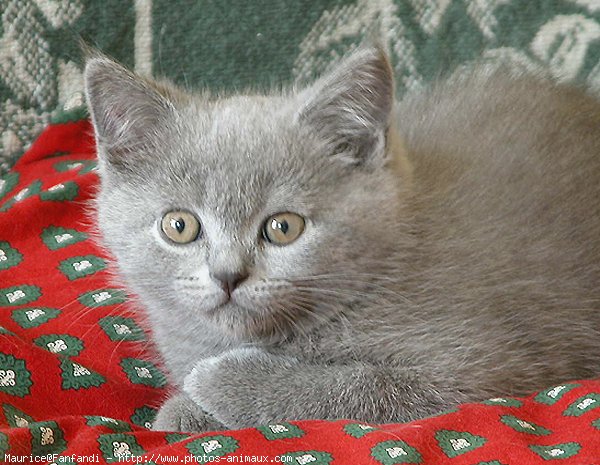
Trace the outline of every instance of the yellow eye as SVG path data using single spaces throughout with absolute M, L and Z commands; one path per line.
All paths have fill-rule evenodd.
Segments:
M 186 244 L 192 242 L 199 236 L 200 230 L 200 223 L 191 213 L 184 211 L 177 210 L 166 213 L 163 217 L 161 223 L 161 227 L 164 234 L 172 241 L 179 244 Z
M 305 225 L 304 218 L 297 214 L 289 212 L 282 212 L 271 216 L 266 221 L 263 227 L 263 236 L 267 241 L 276 245 L 287 245 L 294 241 L 303 233 Z

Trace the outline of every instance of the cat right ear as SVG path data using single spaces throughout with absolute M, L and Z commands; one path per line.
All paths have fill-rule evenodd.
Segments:
M 175 111 L 171 102 L 147 81 L 129 71 L 122 66 L 103 56 L 97 55 L 88 59 L 84 74 L 86 98 L 94 127 L 98 149 L 98 155 L 101 163 L 121 171 L 129 168 L 144 151 L 148 136 L 170 114 Z

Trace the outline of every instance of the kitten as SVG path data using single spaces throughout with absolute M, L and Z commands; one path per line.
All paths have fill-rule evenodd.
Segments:
M 494 395 L 521 395 L 568 379 L 589 377 L 600 374 L 600 290 L 600 102 L 584 93 L 537 78 L 484 70 L 434 85 L 429 90 L 395 103 L 391 66 L 381 49 L 364 47 L 307 88 L 285 94 L 214 97 L 190 94 L 170 85 L 138 77 L 104 57 L 90 58 L 85 69 L 86 92 L 97 139 L 101 186 L 97 202 L 98 223 L 124 282 L 143 302 L 159 349 L 180 391 L 159 410 L 155 429 L 201 431 L 252 426 L 279 420 L 349 418 L 378 423 L 401 422 L 433 414 L 464 401 L 479 401 Z

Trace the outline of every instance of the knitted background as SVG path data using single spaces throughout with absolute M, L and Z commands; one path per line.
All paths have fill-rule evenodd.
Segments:
M 509 61 L 519 67 L 544 69 L 561 79 L 585 82 L 595 89 L 600 89 L 600 0 L 226 0 L 179 1 L 165 0 L 0 0 L 0 175 L 28 148 L 48 121 L 61 121 L 61 111 L 82 105 L 82 77 L 77 40 L 79 36 L 141 73 L 166 76 L 188 86 L 232 90 L 249 86 L 262 88 L 283 83 L 302 82 L 323 71 L 367 35 L 376 36 L 389 48 L 398 78 L 398 90 L 400 94 L 408 88 L 418 88 L 430 79 L 481 57 L 492 62 Z

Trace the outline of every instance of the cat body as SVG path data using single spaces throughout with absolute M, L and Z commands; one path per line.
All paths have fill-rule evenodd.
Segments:
M 521 395 L 554 383 L 600 374 L 599 264 L 600 255 L 600 102 L 584 93 L 540 78 L 481 70 L 440 83 L 395 103 L 391 69 L 382 51 L 364 47 L 308 88 L 280 95 L 219 98 L 187 94 L 171 86 L 139 78 L 103 57 L 91 58 L 86 68 L 86 90 L 97 137 L 101 184 L 96 206 L 104 243 L 116 258 L 119 276 L 140 300 L 168 369 L 182 391 L 163 404 L 155 425 L 156 429 L 202 430 L 244 427 L 281 420 L 312 418 L 350 418 L 378 423 L 404 421 L 433 414 L 459 403 L 500 395 Z M 284 245 L 270 242 L 264 231 L 283 212 L 303 226 L 300 235 Z M 198 236 L 183 244 L 165 238 L 165 228 L 182 225 L 163 220 L 171 211 L 200 224 Z

